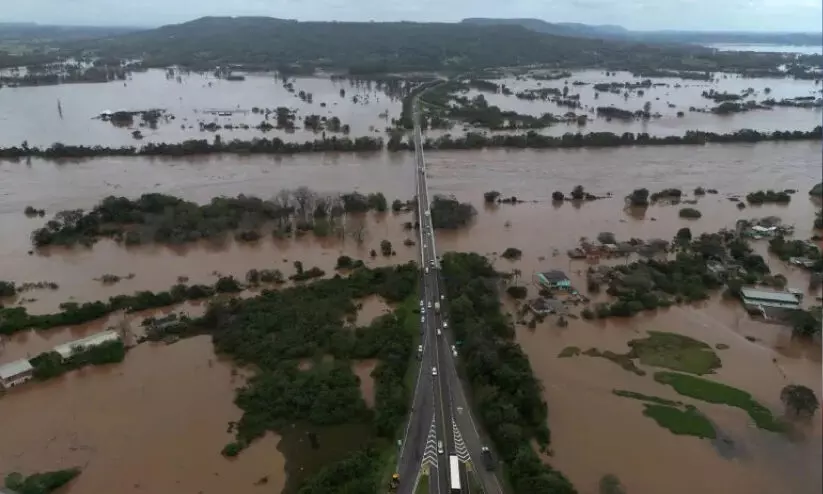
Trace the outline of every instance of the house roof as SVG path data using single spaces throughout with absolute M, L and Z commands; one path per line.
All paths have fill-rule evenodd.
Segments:
M 91 335 L 87 337 L 72 341 L 55 347 L 54 351 L 58 353 L 65 358 L 71 356 L 74 352 L 74 348 L 79 346 L 82 347 L 94 346 L 120 338 L 117 332 L 113 330 L 108 330 Z
M 32 370 L 33 368 L 29 361 L 26 359 L 21 359 L 0 366 L 0 379 L 8 379 Z
M 744 299 L 756 300 L 780 303 L 799 304 L 798 296 L 790 292 L 782 292 L 756 289 L 752 288 L 741 288 L 740 292 Z
M 565 273 L 559 270 L 550 270 L 545 272 L 541 272 L 540 275 L 549 282 L 553 282 L 568 281 L 569 279 Z
M 546 299 L 541 297 L 536 299 L 532 303 L 532 307 L 536 310 L 544 311 L 545 310 L 554 310 L 556 311 L 564 308 L 564 305 L 562 301 L 555 299 Z

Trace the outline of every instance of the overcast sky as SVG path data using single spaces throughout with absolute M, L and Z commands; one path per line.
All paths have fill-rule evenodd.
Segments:
M 175 0 L 3 0 L 1 22 L 36 22 L 44 24 L 153 26 L 187 21 L 204 16 L 236 16 L 241 15 L 268 16 L 301 20 L 378 21 L 457 21 L 466 17 L 531 17 L 553 22 L 577 22 L 591 24 L 618 24 L 630 29 L 644 30 L 661 29 L 702 30 L 798 31 L 820 32 L 823 13 L 820 0 L 497 0 Z

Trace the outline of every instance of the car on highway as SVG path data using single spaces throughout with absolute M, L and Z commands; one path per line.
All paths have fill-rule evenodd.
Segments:
M 427 267 L 425 267 L 424 271 L 427 275 L 429 272 L 429 268 Z
M 438 441 L 437 444 L 438 453 L 440 454 L 444 454 L 444 450 L 442 441 Z
M 457 351 L 454 345 L 452 345 L 451 348 L 452 353 L 455 358 L 458 356 Z
M 439 328 L 438 326 L 436 332 L 437 336 L 441 336 L 442 334 L 440 326 Z
M 421 315 L 421 324 L 424 324 L 425 322 L 425 315 Z
M 488 447 L 484 446 L 481 449 L 481 456 L 484 466 L 487 471 L 493 471 L 495 468 L 495 464 L 491 452 Z
M 428 301 L 427 306 L 428 309 L 431 309 L 432 308 L 432 304 L 431 301 Z
M 433 376 L 437 376 L 437 369 L 436 367 L 432 367 L 432 374 Z
M 448 329 L 448 323 L 447 321 L 443 321 L 443 326 L 441 326 L 445 329 Z
M 421 299 L 419 302 L 419 306 L 422 308 L 424 305 L 424 301 Z

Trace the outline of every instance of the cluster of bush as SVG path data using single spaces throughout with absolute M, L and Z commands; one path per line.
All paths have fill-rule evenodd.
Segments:
M 119 295 L 110 297 L 108 301 L 98 301 L 81 303 L 67 302 L 60 304 L 60 312 L 49 314 L 29 314 L 25 308 L 20 306 L 0 308 L 0 334 L 9 334 L 28 329 L 46 329 L 59 326 L 83 324 L 101 318 L 119 310 L 125 310 L 131 312 L 163 307 L 190 300 L 196 300 L 210 297 L 217 293 L 235 293 L 243 290 L 240 284 L 234 277 L 220 277 L 214 286 L 177 284 L 166 291 L 155 292 L 147 291 L 136 292 L 132 295 Z
M 216 350 L 240 363 L 253 365 L 258 372 L 237 394 L 235 402 L 245 412 L 235 427 L 236 441 L 225 448 L 223 454 L 234 455 L 268 430 L 281 431 L 295 422 L 309 426 L 328 426 L 352 423 L 371 424 L 374 437 L 393 438 L 408 410 L 410 392 L 404 379 L 413 355 L 414 338 L 419 322 L 415 313 L 419 272 L 414 263 L 382 268 L 355 267 L 359 262 L 341 257 L 337 264 L 353 270 L 347 277 L 338 276 L 275 291 L 265 290 L 257 297 L 214 302 L 203 317 L 191 322 L 194 332 L 211 334 Z M 307 481 L 307 492 L 339 492 L 348 483 L 366 481 L 375 488 L 373 472 L 366 476 L 364 465 L 372 465 L 372 453 L 367 450 L 355 453 L 340 462 L 328 466 Z M 400 303 L 395 311 L 377 318 L 367 326 L 351 328 L 346 321 L 354 320 L 357 313 L 356 300 L 376 294 L 389 302 Z M 375 404 L 372 410 L 367 409 L 360 390 L 359 380 L 351 369 L 350 360 L 377 359 L 379 363 L 372 374 L 375 381 Z M 312 359 L 320 355 L 331 355 L 334 363 L 317 362 L 309 369 L 299 369 L 299 359 Z M 328 472 L 341 472 L 341 467 L 348 473 L 336 477 Z M 353 468 L 358 472 L 351 476 L 344 466 Z M 371 438 L 364 436 L 362 444 L 368 444 Z
M 549 447 L 550 433 L 547 423 L 547 406 L 542 397 L 542 386 L 533 373 L 528 359 L 514 339 L 514 330 L 501 311 L 497 291 L 499 276 L 486 258 L 474 253 L 450 253 L 443 255 L 442 269 L 450 311 L 450 321 L 456 339 L 461 345 L 460 369 L 472 391 L 473 404 L 501 459 L 507 466 L 508 479 L 515 492 L 549 492 L 557 494 L 570 494 L 577 491 L 561 473 L 542 461 L 533 447 L 533 443 L 545 450 Z
M 688 227 L 678 230 L 674 243 L 678 249 L 675 259 L 667 260 L 650 259 L 610 268 L 606 276 L 607 293 L 617 299 L 613 302 L 596 304 L 593 308 L 585 308 L 581 314 L 586 319 L 611 317 L 630 317 L 641 311 L 708 299 L 711 293 L 721 288 L 726 283 L 738 289 L 743 285 L 761 283 L 771 271 L 762 256 L 755 254 L 746 241 L 729 232 L 701 235 L 694 240 Z M 717 273 L 709 268 L 709 261 L 719 262 L 732 261 L 742 267 L 745 275 L 740 276 L 735 273 Z M 599 291 L 602 280 L 597 276 L 595 270 L 591 268 L 588 282 L 590 291 Z
M 270 200 L 263 200 L 254 196 L 218 197 L 203 205 L 168 195 L 156 193 L 145 194 L 134 200 L 123 197 L 108 196 L 90 211 L 70 210 L 59 212 L 41 228 L 31 234 L 32 243 L 39 247 L 50 245 L 91 245 L 101 237 L 109 237 L 129 245 L 153 242 L 168 244 L 180 244 L 199 240 L 220 238 L 233 230 L 238 241 L 255 241 L 261 238 L 261 230 L 265 225 L 274 226 L 273 235 L 278 238 L 311 231 L 320 236 L 328 236 L 333 228 L 341 227 L 342 222 L 336 220 L 346 213 L 363 213 L 369 211 L 385 212 L 388 208 L 387 200 L 382 193 L 363 194 L 356 192 L 334 196 L 320 195 L 303 186 L 293 191 L 283 190 Z

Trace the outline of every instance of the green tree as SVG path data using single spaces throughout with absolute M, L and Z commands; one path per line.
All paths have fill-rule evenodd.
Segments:
M 786 408 L 787 414 L 799 418 L 809 419 L 812 418 L 819 407 L 819 402 L 813 390 L 803 385 L 787 385 L 781 391 L 780 397 Z
M 626 494 L 626 489 L 625 489 L 617 476 L 610 474 L 605 474 L 600 480 L 598 486 L 598 490 L 599 494 Z

